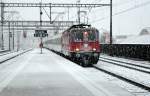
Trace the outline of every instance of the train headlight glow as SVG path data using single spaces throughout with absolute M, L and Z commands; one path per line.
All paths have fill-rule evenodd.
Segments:
M 84 35 L 88 35 L 88 32 L 84 32 Z
M 96 48 L 93 48 L 93 51 L 96 51 Z
M 79 48 L 77 48 L 74 50 L 79 51 Z

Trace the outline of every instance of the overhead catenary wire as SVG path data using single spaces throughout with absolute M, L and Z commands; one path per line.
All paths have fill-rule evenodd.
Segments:
M 113 7 L 123 6 L 122 5 L 132 2 L 130 1 L 132 0 L 127 0 L 129 1 L 117 3 L 113 4 Z M 98 9 L 96 10 L 92 11 L 95 12 L 99 11 L 99 9 Z M 101 7 L 101 10 L 105 8 L 106 7 Z M 98 2 L 91 2 L 94 3 L 100 3 Z M 89 11 L 90 12 L 92 8 L 90 8 Z M 106 8 L 108 8 L 107 6 Z M 101 0 L 101 1 L 102 1 L 103 0 Z
M 119 12 L 113 14 L 113 16 L 119 15 L 133 10 L 139 8 L 150 4 L 150 1 L 146 2 L 143 3 L 132 7 Z M 106 17 L 103 17 L 99 19 L 91 21 L 91 23 L 93 23 L 104 20 L 110 17 L 108 16 L 104 16 Z

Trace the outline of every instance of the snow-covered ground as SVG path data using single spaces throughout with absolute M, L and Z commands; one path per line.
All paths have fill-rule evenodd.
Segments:
M 14 57 L 20 54 L 29 50 L 30 49 L 26 50 L 21 50 L 17 52 L 18 51 L 11 52 L 6 55 L 4 55 L 0 56 L 0 62 L 2 62 L 6 60 Z
M 125 89 L 121 88 L 120 86 L 105 79 L 101 73 L 101 72 L 92 69 L 91 71 L 76 64 L 68 60 L 67 60 L 60 56 L 54 53 L 44 49 L 44 50 L 43 54 L 40 54 L 40 49 L 36 49 L 34 50 L 9 61 L 10 62 L 5 62 L 4 64 L 0 65 L 0 96 L 52 96 L 135 96 L 129 92 Z M 7 65 L 8 63 L 8 66 L 2 67 L 6 64 Z
M 150 75 L 145 73 L 134 70 L 127 68 L 116 65 L 110 63 L 102 62 L 104 61 L 99 61 L 99 64 L 95 66 L 98 66 L 99 67 L 110 71 L 121 76 L 128 78 L 139 83 L 141 83 L 150 87 L 150 81 L 149 83 L 150 77 Z M 142 77 L 144 78 L 141 78 Z
M 150 75 L 147 73 L 140 72 L 136 70 L 134 70 L 127 68 L 115 65 L 110 63 L 104 62 L 100 60 L 96 66 L 101 68 L 112 72 L 121 76 L 125 77 L 129 79 L 140 83 L 145 85 L 150 86 L 150 81 L 149 83 L 150 77 Z M 141 65 L 146 67 L 150 67 L 150 62 L 148 61 L 141 61 L 126 59 L 125 58 L 113 57 L 107 55 L 101 54 L 100 58 L 101 57 L 107 58 L 111 59 L 124 62 L 131 63 L 138 65 Z M 150 94 L 150 93 L 145 93 L 147 94 L 146 96 L 149 96 Z M 141 93 L 141 94 L 144 92 L 134 92 L 137 93 Z M 132 91 L 135 89 L 132 90 L 132 87 L 131 90 L 129 88 L 129 91 Z M 138 95 L 140 96 L 144 96 L 146 95 Z M 148 68 L 147 71 L 150 71 Z
M 121 87 L 125 90 L 129 91 L 131 93 L 135 96 L 149 96 L 150 94 L 149 92 L 145 90 L 131 84 L 127 82 L 121 80 L 117 78 L 105 73 L 95 69 L 91 68 L 86 68 L 87 70 L 91 72 L 91 73 L 96 75 L 100 77 L 102 79 L 111 83 L 115 83 L 117 85 Z

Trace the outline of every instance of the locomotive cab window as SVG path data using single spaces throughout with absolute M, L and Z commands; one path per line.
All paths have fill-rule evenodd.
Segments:
M 98 32 L 94 30 L 88 29 L 90 30 L 85 30 L 75 29 L 77 30 L 73 30 L 72 29 L 71 34 L 72 41 L 76 42 L 87 41 L 93 41 L 97 40 L 98 36 Z
M 93 41 L 95 41 L 96 37 L 95 34 L 96 36 L 95 32 L 91 31 L 89 31 L 88 40 Z
M 81 31 L 79 30 L 73 30 L 71 36 L 73 41 L 78 42 L 83 41 L 83 35 Z
M 87 38 L 86 36 L 84 37 L 88 39 L 88 41 L 93 41 L 97 40 L 97 38 L 98 32 L 97 32 L 94 30 L 88 30 L 84 31 L 87 32 Z

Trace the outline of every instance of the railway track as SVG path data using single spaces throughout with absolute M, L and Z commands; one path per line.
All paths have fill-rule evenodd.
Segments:
M 11 52 L 13 51 L 9 52 L 11 51 L 0 54 L 0 56 L 2 56 L 10 54 L 14 52 L 15 51 Z
M 95 66 L 93 66 L 94 68 L 108 74 L 118 78 L 129 83 L 139 87 L 150 92 L 150 86 L 144 84 L 140 82 L 137 82 L 127 77 L 123 76 L 120 75 L 112 72 L 108 70 Z
M 0 53 L 4 53 L 10 51 L 8 50 L 1 50 Z
M 134 63 L 122 61 L 110 58 L 104 57 L 100 57 L 100 58 L 113 61 L 127 64 L 133 66 L 142 67 L 140 68 L 150 69 L 150 65 L 143 64 L 135 63 L 137 64 Z
M 150 93 L 150 84 L 147 84 L 140 81 L 134 79 L 129 76 L 123 75 L 111 70 L 107 69 L 107 68 L 95 65 L 93 65 L 94 68 L 108 74 L 118 78 L 131 84 L 143 89 L 149 91 Z M 145 66 L 142 66 L 141 64 L 141 68 L 138 64 L 138 66 L 134 64 L 135 65 L 131 65 L 132 63 L 123 62 L 123 61 L 114 60 L 107 58 L 101 58 L 100 56 L 100 61 L 105 62 L 107 62 L 109 65 L 109 63 L 113 65 L 125 68 L 129 68 L 127 69 L 138 71 L 142 73 L 150 75 L 148 74 L 150 74 L 150 70 L 149 70 L 150 68 Z M 120 64 L 120 63 L 124 63 L 125 64 Z
M 7 58 L 3 60 L 0 61 L 0 65 L 1 64 L 5 62 L 14 58 L 23 54 L 32 50 L 33 49 L 28 49 L 30 50 L 26 50 L 15 55 Z M 12 52 L 8 54 L 14 53 Z M 7 54 L 6 53 L 6 55 L 7 55 Z
M 143 72 L 149 74 L 150 74 L 150 66 L 146 66 L 139 64 L 130 63 L 122 61 L 112 59 L 101 57 L 98 59 L 101 61 L 106 62 L 119 66 L 127 68 L 141 72 Z

